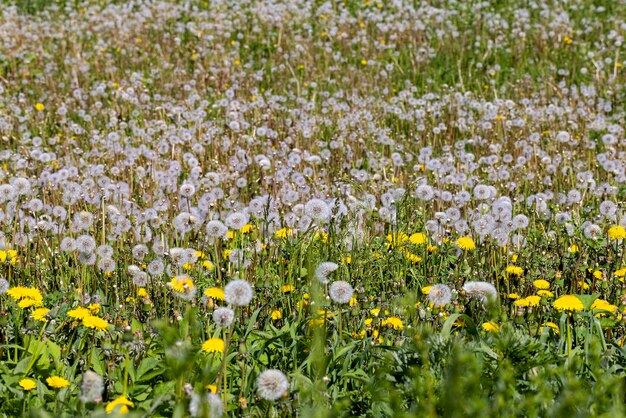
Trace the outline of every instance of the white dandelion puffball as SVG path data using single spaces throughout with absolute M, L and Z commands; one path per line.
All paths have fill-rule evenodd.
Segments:
M 289 388 L 289 382 L 286 376 L 281 371 L 274 369 L 268 369 L 260 374 L 257 380 L 257 389 L 260 397 L 267 400 L 278 400 Z
M 329 282 L 328 275 L 334 271 L 338 269 L 339 266 L 333 262 L 323 262 L 318 265 L 315 271 L 315 276 L 317 280 L 323 284 L 327 284 Z
M 332 284 L 329 289 L 329 293 L 330 297 L 335 303 L 342 304 L 349 303 L 353 295 L 354 291 L 352 287 L 348 282 L 344 281 L 337 281 Z
M 306 203 L 305 210 L 307 215 L 313 219 L 320 221 L 327 221 L 330 217 L 331 211 L 327 203 L 320 199 L 312 199 Z
M 432 286 L 428 294 L 428 301 L 433 304 L 434 307 L 439 307 L 443 306 L 447 304 L 451 301 L 451 297 L 452 293 L 450 287 L 444 284 L 439 284 Z
M 218 327 L 225 328 L 229 327 L 232 323 L 234 319 L 234 312 L 232 309 L 225 307 L 220 307 L 215 309 L 213 313 L 212 317 L 214 321 Z
M 245 281 L 240 279 L 230 281 L 225 287 L 224 290 L 224 297 L 226 302 L 231 305 L 238 306 L 245 306 L 249 304 L 252 299 L 253 295 L 253 290 L 249 283 Z
M 490 300 L 495 301 L 498 296 L 496 288 L 491 284 L 487 282 L 479 281 L 469 281 L 463 286 L 463 290 L 471 297 L 476 298 L 480 300 L 484 303 Z

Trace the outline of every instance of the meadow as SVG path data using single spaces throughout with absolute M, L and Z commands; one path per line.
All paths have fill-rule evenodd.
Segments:
M 93 0 L 0 0 L 0 417 L 469 417 L 626 417 L 626 205 L 626 47 L 626 1 L 296 0 L 239 1 Z

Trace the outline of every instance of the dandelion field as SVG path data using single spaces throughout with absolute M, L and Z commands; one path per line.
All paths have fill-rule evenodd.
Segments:
M 0 416 L 271 417 L 625 417 L 626 317 L 626 116 L 625 1 L 280 1 L 1 1 L 0 17 Z

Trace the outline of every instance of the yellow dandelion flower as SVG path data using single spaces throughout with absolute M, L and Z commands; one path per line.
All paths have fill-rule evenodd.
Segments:
M 33 318 L 34 319 L 38 321 L 45 321 L 47 320 L 46 316 L 50 311 L 50 309 L 46 308 L 40 308 L 33 310 L 31 314 Z
M 395 330 L 401 330 L 403 329 L 403 325 L 402 320 L 398 317 L 389 317 L 382 321 L 381 324 L 383 327 L 387 326 L 394 329 Z
M 578 281 L 577 283 L 579 287 L 580 287 L 584 290 L 588 290 L 590 288 L 589 284 L 588 284 L 584 281 Z
M 279 310 L 275 310 L 271 312 L 271 319 L 273 320 L 277 320 L 282 319 L 282 312 Z
M 60 389 L 67 387 L 68 385 L 69 387 L 70 382 L 64 378 L 59 376 L 51 376 L 46 379 L 47 385 L 53 388 Z
M 78 307 L 76 308 L 71 310 L 67 312 L 67 316 L 71 318 L 82 320 L 88 316 L 91 316 L 91 312 L 89 309 L 82 307 Z
M 286 284 L 282 286 L 282 292 L 285 293 L 289 293 L 294 291 L 295 289 L 294 285 Z
M 134 403 L 128 399 L 125 395 L 121 395 L 109 403 L 108 403 L 105 409 L 106 413 L 109 414 L 115 412 L 119 414 L 125 414 L 129 412 L 129 407 L 134 407 Z
M 514 306 L 529 307 L 534 307 L 539 305 L 541 298 L 540 296 L 532 295 L 525 298 L 516 300 L 514 303 Z
M 551 291 L 547 290 L 538 290 L 536 294 L 543 297 L 552 298 L 554 297 L 554 295 Z
M 277 230 L 275 233 L 275 237 L 281 239 L 287 238 L 288 236 L 292 236 L 294 235 L 294 231 L 290 228 L 284 228 Z
M 617 225 L 610 228 L 609 227 L 608 234 L 609 238 L 613 240 L 622 240 L 626 238 L 626 229 L 620 225 Z
M 100 331 L 104 331 L 107 330 L 109 325 L 107 321 L 99 317 L 95 316 L 88 316 L 84 318 L 83 318 L 82 322 L 83 326 Z
M 38 289 L 29 287 L 17 286 L 9 289 L 6 293 L 16 301 L 26 298 L 36 300 L 43 300 L 43 297 Z
M 45 105 L 41 103 L 36 103 L 35 106 L 34 106 L 37 111 L 42 112 L 44 109 L 45 111 Z
M 409 238 L 409 241 L 415 245 L 419 245 L 423 244 L 427 242 L 427 238 L 426 234 L 420 232 L 412 234 Z
M 394 233 L 386 235 L 387 246 L 388 248 L 393 246 L 400 245 L 404 243 L 409 240 L 409 236 L 407 234 L 400 232 L 396 233 Z
M 596 299 L 593 303 L 591 307 L 591 310 L 599 310 L 608 311 L 613 313 L 617 313 L 618 307 L 609 303 L 608 301 L 601 299 Z
M 564 295 L 555 300 L 553 303 L 554 308 L 560 311 L 580 311 L 584 310 L 584 306 L 582 302 L 579 298 L 574 295 Z
M 427 251 L 432 254 L 433 253 L 437 252 L 438 248 L 436 245 L 428 245 L 427 247 Z
M 217 393 L 217 386 L 212 384 L 209 384 L 204 387 L 212 393 Z
M 144 298 L 145 297 L 148 295 L 146 289 L 144 288 L 139 288 L 137 292 L 137 296 L 140 297 Z
M 550 283 L 546 280 L 542 279 L 538 279 L 533 282 L 534 288 L 542 290 L 549 289 L 550 285 Z
M 422 287 L 421 292 L 422 294 L 427 295 L 428 295 L 432 287 L 433 286 L 424 286 L 426 287 Z
M 558 325 L 553 322 L 547 322 L 543 324 L 543 326 L 548 328 L 551 329 L 558 335 L 560 331 Z
M 461 237 L 456 241 L 456 245 L 460 248 L 464 250 L 473 250 L 476 248 L 475 243 L 472 238 L 468 236 L 463 236 L 465 237 Z
M 93 316 L 99 313 L 100 311 L 101 305 L 96 303 L 92 303 L 87 306 L 87 307 Z
M 374 316 L 374 317 L 378 317 L 378 316 L 380 313 L 380 309 L 378 308 L 373 308 L 370 310 L 370 314 Z
M 576 244 L 571 244 L 568 250 L 571 253 L 578 253 L 579 251 L 579 246 Z
M 252 232 L 254 229 L 254 225 L 250 224 L 245 224 L 239 231 L 244 234 Z
M 482 325 L 483 330 L 487 331 L 488 332 L 498 332 L 500 327 L 499 326 L 499 325 L 492 321 L 488 321 L 490 322 L 484 322 Z
M 422 258 L 414 254 L 407 251 L 403 252 L 403 254 L 406 259 L 414 263 L 418 263 L 422 261 Z
M 626 267 L 624 267 L 614 272 L 614 275 L 619 278 L 623 281 L 624 276 L 625 278 L 626 272 Z
M 202 350 L 208 353 L 212 353 L 216 352 L 219 353 L 223 353 L 225 348 L 225 344 L 223 339 L 219 338 L 211 338 L 207 340 L 202 344 Z
M 35 389 L 36 385 L 36 383 L 33 379 L 27 378 L 19 380 L 19 386 L 21 386 L 24 391 L 29 391 Z
M 211 288 L 207 288 L 204 292 L 204 295 L 210 298 L 222 301 L 224 300 L 224 293 L 223 289 L 216 287 L 209 287 Z
M 213 263 L 207 260 L 203 260 L 205 261 L 202 261 L 201 265 L 205 268 L 209 270 L 214 270 L 215 267 Z
M 25 309 L 31 307 L 35 307 L 42 306 L 43 304 L 42 300 L 37 300 L 29 298 L 25 298 L 18 302 L 18 307 Z
M 171 289 L 179 293 L 186 293 L 194 289 L 195 286 L 192 279 L 187 276 L 176 276 L 170 281 Z
M 516 266 L 510 265 L 512 266 L 507 266 L 506 271 L 506 273 L 516 276 L 522 276 L 524 271 L 523 272 L 523 268 Z
M 515 300 L 520 298 L 519 294 L 515 293 L 509 293 L 508 296 L 509 299 Z

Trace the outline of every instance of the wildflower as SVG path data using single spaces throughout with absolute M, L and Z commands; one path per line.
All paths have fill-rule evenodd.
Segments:
M 19 381 L 19 386 L 21 386 L 24 391 L 29 391 L 35 389 L 36 385 L 36 382 L 32 379 L 28 378 L 24 378 Z
M 18 286 L 8 289 L 6 292 L 6 294 L 13 298 L 17 302 L 18 302 L 24 299 L 29 299 L 35 302 L 35 304 L 43 304 L 43 297 L 38 289 L 28 287 Z
M 245 306 L 249 304 L 253 297 L 253 292 L 252 288 L 249 283 L 243 280 L 237 279 L 229 282 L 226 286 L 224 290 L 224 298 L 227 303 L 232 305 L 239 306 Z
M 212 417 L 220 418 L 223 414 L 223 409 L 224 409 L 221 397 L 214 392 L 205 394 L 207 395 L 203 399 L 195 392 L 191 394 L 191 400 L 189 406 L 189 412 L 190 416 L 195 417 L 201 416 L 202 411 L 209 414 L 205 416 Z M 204 404 L 204 409 L 202 408 L 202 404 Z M 214 385 L 209 385 L 215 387 Z
M 40 321 L 46 321 L 46 316 L 50 311 L 50 309 L 44 308 L 39 308 L 32 311 L 31 315 L 35 320 Z
M 120 414 L 125 414 L 129 412 L 129 407 L 134 407 L 134 403 L 128 399 L 125 395 L 121 395 L 109 403 L 108 403 L 105 409 L 106 413 L 109 414 L 113 413 L 114 411 Z
M 370 314 L 374 316 L 374 317 L 378 317 L 378 316 L 380 313 L 380 309 L 378 308 L 373 308 L 370 310 Z
M 618 307 L 609 303 L 608 301 L 601 299 L 596 299 L 593 303 L 591 307 L 591 310 L 599 310 L 608 311 L 612 313 L 616 313 L 618 309 Z
M 520 296 L 516 293 L 509 293 L 508 296 L 509 299 L 515 300 L 520 298 Z
M 549 289 L 550 285 L 551 284 L 547 281 L 543 279 L 538 279 L 533 282 L 534 288 L 542 290 Z
M 217 386 L 212 384 L 209 384 L 204 387 L 210 392 L 213 393 L 217 393 Z
M 319 222 L 326 222 L 330 218 L 331 214 L 330 208 L 327 203 L 320 199 L 311 199 L 306 203 L 305 208 L 305 212 L 310 218 Z
M 438 284 L 431 287 L 428 297 L 429 302 L 432 303 L 435 308 L 443 306 L 451 302 L 451 288 L 444 284 Z
M 225 296 L 224 294 L 224 290 L 221 289 L 217 287 L 209 287 L 211 288 L 207 288 L 204 292 L 204 295 L 210 298 L 218 300 L 223 301 Z
M 423 244 L 427 242 L 427 236 L 423 233 L 414 233 L 409 237 L 409 241 L 415 245 L 419 245 Z
M 322 262 L 317 267 L 314 274 L 316 278 L 320 283 L 325 284 L 329 282 L 328 276 L 333 272 L 338 269 L 339 266 L 335 263 L 331 262 Z
M 67 316 L 71 318 L 81 320 L 89 316 L 91 316 L 91 312 L 89 309 L 82 307 L 78 307 L 76 308 L 71 310 L 67 312 Z
M 418 263 L 422 261 L 422 258 L 408 251 L 404 251 L 403 254 L 405 258 L 414 263 Z
M 202 350 L 208 353 L 212 353 L 216 352 L 219 353 L 223 353 L 225 348 L 225 343 L 223 342 L 225 341 L 220 338 L 211 338 L 207 340 L 202 344 Z
M 240 230 L 241 233 L 245 234 L 249 233 L 254 230 L 254 225 L 248 223 L 244 225 Z
M 104 385 L 102 377 L 96 373 L 88 369 L 83 375 L 80 391 L 79 399 L 83 402 L 87 403 L 91 402 L 98 403 L 102 402 L 102 396 L 104 389 Z
M 288 237 L 294 235 L 294 231 L 290 228 L 284 228 L 277 230 L 275 233 L 276 238 L 283 239 Z
M 516 276 L 520 276 L 523 275 L 523 268 L 522 268 L 518 266 L 507 266 L 506 271 L 506 273 Z
M 608 234 L 609 238 L 613 240 L 622 240 L 626 238 L 626 229 L 620 225 L 617 225 L 610 228 L 609 227 Z
M 560 297 L 553 302 L 553 307 L 559 311 L 569 311 L 571 312 L 576 311 L 580 311 L 584 310 L 584 306 L 582 302 L 579 298 L 574 295 L 565 295 Z
M 289 293 L 295 290 L 295 287 L 292 285 L 287 284 L 282 286 L 282 292 L 285 293 Z
M 83 326 L 100 331 L 106 331 L 109 325 L 107 321 L 99 317 L 90 315 L 91 316 L 84 317 L 82 321 Z
M 492 301 L 496 300 L 498 296 L 497 291 L 493 285 L 487 282 L 477 281 L 469 281 L 463 286 L 463 290 L 471 297 L 479 299 L 482 303 L 486 303 L 488 300 Z
M 396 233 L 388 234 L 386 238 L 387 243 L 387 247 L 390 248 L 394 246 L 400 245 L 404 243 L 409 240 L 409 236 L 404 233 L 400 232 Z
M 39 102 L 34 105 L 35 109 L 39 112 L 41 112 L 45 110 L 45 105 Z
M 579 251 L 579 246 L 575 244 L 571 244 L 568 250 L 571 253 L 578 253 Z
M 270 315 L 272 320 L 275 320 L 282 319 L 282 314 L 280 310 L 273 310 Z
M 558 336 L 559 332 L 559 328 L 558 325 L 553 322 L 547 322 L 543 324 L 544 328 L 546 328 L 546 327 L 553 330 Z
M 234 319 L 235 315 L 233 310 L 229 308 L 224 307 L 220 307 L 215 309 L 213 313 L 212 317 L 217 326 L 223 328 L 228 328 L 232 323 Z
M 28 298 L 26 298 L 17 303 L 19 308 L 25 309 L 31 307 L 41 306 L 42 305 L 42 301 Z
M 186 275 L 179 276 L 172 278 L 168 285 L 174 292 L 175 295 L 185 300 L 189 300 L 193 299 L 197 291 L 192 279 Z
M 516 300 L 514 303 L 514 306 L 527 307 L 533 307 L 538 306 L 541 300 L 541 297 L 536 295 L 532 295 L 525 298 Z
M 554 296 L 554 295 L 551 291 L 547 290 L 539 290 L 538 292 L 537 290 L 537 295 L 542 297 L 553 298 Z
M 61 389 L 66 387 L 69 386 L 70 382 L 64 378 L 59 376 L 51 376 L 46 379 L 47 384 L 52 388 Z
M 403 325 L 402 320 L 398 317 L 393 316 L 385 319 L 381 322 L 381 326 L 386 327 L 390 327 L 398 331 L 403 329 Z
M 427 295 L 429 294 L 432 287 L 431 285 L 423 287 L 422 286 L 421 293 Z
M 482 327 L 485 331 L 490 332 L 498 332 L 500 328 L 499 325 L 492 321 L 488 321 L 490 322 L 484 322 L 482 325 Z
M 457 246 L 462 249 L 465 250 L 474 250 L 475 248 L 475 244 L 472 238 L 468 236 L 466 236 L 459 238 L 456 242 Z
M 348 282 L 344 281 L 337 281 L 332 284 L 329 289 L 329 295 L 332 300 L 336 303 L 343 304 L 348 303 L 352 297 L 354 292 L 352 286 Z
M 626 267 L 620 269 L 615 271 L 614 274 L 614 275 L 622 280 L 619 281 L 622 281 L 626 274 Z
M 289 388 L 289 382 L 286 376 L 281 371 L 274 369 L 268 369 L 261 373 L 257 379 L 257 390 L 260 397 L 271 401 L 279 399 Z

